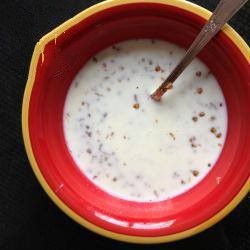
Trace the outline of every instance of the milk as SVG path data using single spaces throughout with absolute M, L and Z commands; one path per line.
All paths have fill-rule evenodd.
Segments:
M 90 60 L 86 64 L 79 72 L 70 86 L 65 103 L 63 121 L 65 138 L 70 154 L 82 172 L 86 176 L 101 189 L 110 194 L 123 199 L 141 202 L 153 202 L 168 199 L 187 191 L 203 179 L 213 167 L 217 160 L 223 147 L 227 130 L 227 109 L 223 94 L 217 81 L 206 66 L 200 60 L 195 59 L 174 84 L 174 88 L 170 90 L 165 94 L 160 102 L 156 102 L 150 98 L 150 94 L 157 88 L 184 55 L 185 50 L 175 45 L 164 41 L 145 39 L 139 39 L 122 42 L 102 51 Z

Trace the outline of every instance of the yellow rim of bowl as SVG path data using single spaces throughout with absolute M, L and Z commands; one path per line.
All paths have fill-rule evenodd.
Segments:
M 36 44 L 31 61 L 28 78 L 23 99 L 22 112 L 22 130 L 25 147 L 32 168 L 38 180 L 45 191 L 48 195 L 61 210 L 78 223 L 92 231 L 101 235 L 117 240 L 133 243 L 149 244 L 175 241 L 181 239 L 194 235 L 212 226 L 223 218 L 235 208 L 246 195 L 250 189 L 250 177 L 246 182 L 238 193 L 229 204 L 209 219 L 198 225 L 185 231 L 169 235 L 156 237 L 133 236 L 112 232 L 97 226 L 81 217 L 59 199 L 50 187 L 44 178 L 39 168 L 34 155 L 31 144 L 29 133 L 28 117 L 30 97 L 34 82 L 36 71 L 36 67 L 41 54 L 44 61 L 44 56 L 43 51 L 46 44 L 53 40 L 56 42 L 57 37 L 68 29 L 88 17 L 98 12 L 111 7 L 132 3 L 144 2 L 145 3 L 158 3 L 168 5 L 175 6 L 193 13 L 207 19 L 211 16 L 211 12 L 195 4 L 182 0 L 109 0 L 95 5 L 83 11 L 74 17 L 65 22 L 49 33 L 47 34 Z M 248 46 L 240 36 L 229 25 L 225 25 L 223 32 L 234 42 L 241 52 L 246 58 L 249 63 L 250 60 L 250 50 Z

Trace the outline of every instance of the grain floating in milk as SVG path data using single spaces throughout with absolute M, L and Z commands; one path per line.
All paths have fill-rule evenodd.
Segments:
M 224 144 L 227 128 L 227 110 L 223 94 L 217 81 L 206 66 L 196 58 L 177 80 L 173 89 L 167 92 L 159 103 L 152 100 L 150 95 L 168 75 L 185 53 L 184 49 L 164 41 L 145 39 L 137 39 L 123 42 L 112 46 L 100 52 L 87 62 L 74 79 L 69 89 L 65 103 L 63 120 L 65 139 L 72 157 L 81 171 L 85 175 L 101 189 L 119 198 L 141 202 L 150 202 L 164 200 L 178 195 L 193 187 L 205 177 L 218 159 Z

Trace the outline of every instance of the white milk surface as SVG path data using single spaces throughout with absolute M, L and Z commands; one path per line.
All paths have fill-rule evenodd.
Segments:
M 207 67 L 196 58 L 174 84 L 174 88 L 168 91 L 159 103 L 152 100 L 150 95 L 168 75 L 173 68 L 183 56 L 185 52 L 182 48 L 167 42 L 156 40 L 143 39 L 123 42 L 102 51 L 89 61 L 76 76 L 68 92 L 65 104 L 63 122 L 66 142 L 72 157 L 81 171 L 85 175 L 101 189 L 119 198 L 141 202 L 150 202 L 164 200 L 178 195 L 193 187 L 207 175 L 217 160 L 223 147 L 227 129 L 227 111 L 225 102 L 222 92 L 218 83 Z

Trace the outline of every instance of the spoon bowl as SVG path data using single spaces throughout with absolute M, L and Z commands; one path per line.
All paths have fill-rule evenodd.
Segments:
M 43 37 L 36 45 L 31 63 L 28 80 L 23 100 L 22 123 L 24 142 L 29 159 L 34 172 L 42 186 L 55 204 L 74 220 L 85 227 L 104 236 L 123 241 L 139 243 L 156 243 L 173 241 L 193 235 L 210 227 L 229 213 L 243 198 L 249 190 L 250 136 L 250 96 L 248 47 L 235 31 L 227 25 L 199 55 L 200 59 L 208 66 L 217 79 L 223 91 L 228 109 L 228 132 L 224 148 L 218 161 L 208 175 L 196 186 L 187 192 L 174 198 L 159 202 L 143 203 L 127 201 L 114 197 L 98 188 L 82 174 L 71 157 L 66 145 L 63 132 L 63 107 L 68 89 L 74 77 L 87 61 L 99 51 L 117 42 L 137 38 L 152 38 L 166 40 L 181 46 L 187 48 L 197 35 L 210 15 L 208 11 L 198 6 L 184 1 L 166 0 L 115 0 L 100 3 L 82 12 Z

